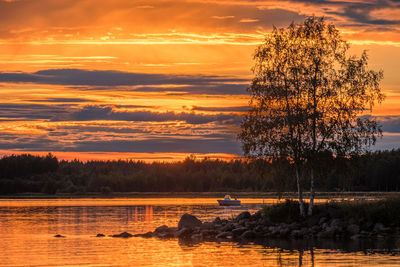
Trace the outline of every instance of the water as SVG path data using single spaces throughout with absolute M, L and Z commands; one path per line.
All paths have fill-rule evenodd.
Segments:
M 391 240 L 346 242 L 342 243 L 328 241 L 312 243 L 301 241 L 270 240 L 256 243 L 240 244 L 230 242 L 191 244 L 182 243 L 175 239 L 170 240 L 146 239 L 137 237 L 126 239 L 108 237 L 98 238 L 93 236 L 101 232 L 106 235 L 117 234 L 124 231 L 132 233 L 142 233 L 153 230 L 160 225 L 176 226 L 182 213 L 191 213 L 203 220 L 211 220 L 218 216 L 222 218 L 230 218 L 245 210 L 255 212 L 265 203 L 273 202 L 260 199 L 242 199 L 243 206 L 234 208 L 220 207 L 216 205 L 216 199 L 210 198 L 147 198 L 145 199 L 65 199 L 17 200 L 0 200 L 0 266 L 373 266 L 382 265 L 391 266 L 400 265 L 400 242 Z M 54 234 L 62 234 L 67 238 L 55 238 Z

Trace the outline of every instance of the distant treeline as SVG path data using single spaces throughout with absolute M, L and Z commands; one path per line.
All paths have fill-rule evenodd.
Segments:
M 285 160 L 270 162 L 259 160 L 237 160 L 227 161 L 205 159 L 197 160 L 193 157 L 189 157 L 183 161 L 174 163 L 164 163 L 160 162 L 148 163 L 140 161 L 94 161 L 82 162 L 77 160 L 71 161 L 61 161 L 50 154 L 44 157 L 25 154 L 19 155 L 6 156 L 0 159 L 0 194 L 35 193 L 53 194 L 58 193 L 71 193 L 82 194 L 90 192 L 110 193 L 115 192 L 218 192 L 243 191 L 284 192 L 295 191 L 296 185 L 289 167 L 289 162 Z M 375 152 L 351 158 L 337 158 L 327 155 L 320 166 L 316 183 L 318 191 L 398 191 L 400 182 L 400 150 Z M 303 177 L 306 189 L 308 184 L 307 177 Z

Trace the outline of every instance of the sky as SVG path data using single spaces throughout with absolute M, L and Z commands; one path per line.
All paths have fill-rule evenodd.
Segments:
M 180 160 L 191 154 L 201 157 L 227 159 L 242 156 L 241 146 L 236 136 L 240 129 L 241 116 L 247 109 L 249 98 L 247 91 L 252 77 L 253 53 L 273 27 L 287 27 L 291 22 L 300 23 L 309 15 L 324 16 L 328 22 L 334 23 L 351 46 L 349 53 L 360 56 L 363 50 L 368 50 L 370 69 L 385 71 L 381 87 L 386 96 L 384 103 L 375 107 L 372 113 L 383 126 L 384 136 L 373 149 L 390 149 L 400 147 L 400 76 L 398 70 L 400 59 L 400 2 L 393 0 L 317 0 L 268 1 L 246 0 L 159 0 L 155 1 L 115 0 L 0 0 L 0 155 L 27 153 L 45 154 L 51 152 L 62 159 L 133 159 L 167 161 Z

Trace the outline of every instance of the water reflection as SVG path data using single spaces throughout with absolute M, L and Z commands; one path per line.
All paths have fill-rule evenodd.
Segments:
M 263 201 L 249 203 L 242 207 L 232 208 L 219 207 L 208 199 L 200 200 L 177 199 L 165 201 L 165 199 L 129 200 L 101 199 L 98 204 L 95 200 L 86 200 L 82 203 L 76 200 L 53 200 L 31 201 L 7 200 L 10 205 L 0 202 L 0 261 L 0 266 L 22 266 L 26 265 L 41 266 L 59 265 L 144 266 L 240 266 L 368 266 L 385 265 L 390 266 L 400 264 L 399 248 L 400 244 L 398 240 L 367 240 L 339 242 L 329 241 L 288 240 L 277 239 L 260 240 L 250 243 L 221 242 L 189 243 L 177 239 L 165 240 L 136 238 L 118 239 L 110 237 L 98 238 L 94 237 L 98 232 L 108 235 L 127 231 L 131 233 L 141 233 L 153 230 L 160 225 L 176 226 L 181 215 L 186 212 L 194 214 L 203 220 L 211 220 L 218 216 L 222 218 L 229 218 L 245 210 L 256 211 L 261 207 Z M 65 234 L 66 238 L 53 238 L 56 233 Z

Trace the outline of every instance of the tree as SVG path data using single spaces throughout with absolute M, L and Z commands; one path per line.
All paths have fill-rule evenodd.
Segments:
M 342 157 L 361 153 L 375 143 L 377 137 L 382 135 L 381 129 L 374 117 L 366 115 L 366 111 L 371 111 L 375 103 L 383 101 L 384 97 L 378 84 L 383 77 L 383 71 L 368 70 L 368 58 L 365 50 L 359 58 L 347 55 L 349 45 L 341 37 L 334 25 L 326 23 L 324 19 L 312 16 L 307 18 L 303 24 L 292 24 L 286 29 L 273 29 L 272 33 L 267 35 L 264 42 L 257 48 L 254 56 L 255 64 L 253 68 L 254 77 L 249 91 L 251 95 L 249 112 L 243 118 L 239 138 L 242 142 L 244 152 L 247 156 L 269 160 L 283 157 L 290 160 L 297 186 L 300 210 L 301 215 L 305 216 L 302 189 L 303 178 L 307 175 L 310 181 L 310 200 L 308 214 L 311 215 L 314 201 L 314 170 L 319 161 L 319 155 Z

